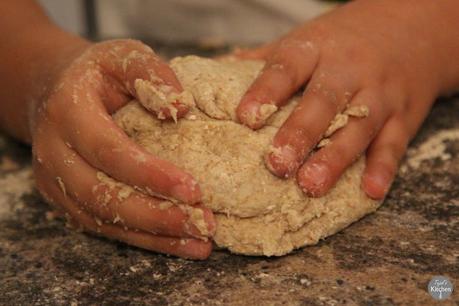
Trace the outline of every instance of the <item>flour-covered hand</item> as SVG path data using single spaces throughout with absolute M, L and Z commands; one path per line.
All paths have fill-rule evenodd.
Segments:
M 441 93 L 457 87 L 459 66 L 448 61 L 457 49 L 457 40 L 453 42 L 451 38 L 459 25 L 456 3 L 452 1 L 435 2 L 429 1 L 369 1 L 361 0 L 350 3 L 299 27 L 277 41 L 253 50 L 243 50 L 236 52 L 236 56 L 248 59 L 261 59 L 266 61 L 264 69 L 243 97 L 238 109 L 238 116 L 241 122 L 254 129 L 261 127 L 270 112 L 281 106 L 302 87 L 306 86 L 299 104 L 283 125 L 273 140 L 272 149 L 266 156 L 267 167 L 275 174 L 281 177 L 290 177 L 296 175 L 299 186 L 310 196 L 322 196 L 335 184 L 342 174 L 358 157 L 366 152 L 366 167 L 362 181 L 363 189 L 371 198 L 382 199 L 389 189 L 407 145 L 428 113 L 435 98 Z M 314 151 L 335 115 L 352 106 L 363 106 L 369 110 L 368 116 L 361 118 L 350 117 L 348 124 L 332 135 L 327 146 Z
M 211 210 L 198 204 L 201 197 L 199 186 L 192 176 L 166 161 L 158 159 L 133 142 L 112 120 L 111 114 L 134 98 L 139 98 L 136 88 L 140 79 L 156 88 L 162 97 L 169 95 L 179 98 L 182 88 L 171 69 L 147 46 L 137 41 L 129 40 L 117 40 L 87 45 L 69 59 L 54 75 L 43 98 L 37 103 L 31 116 L 32 124 L 33 165 L 38 187 L 47 200 L 59 207 L 71 221 L 86 230 L 126 242 L 143 248 L 190 258 L 206 258 L 211 252 L 211 242 L 207 240 L 214 232 L 215 224 Z M 203 234 L 184 209 L 177 205 L 171 205 L 160 198 L 177 200 L 201 211 L 208 228 Z M 179 101 L 173 101 L 172 105 L 156 108 L 156 116 L 163 119 L 184 115 L 188 107 Z

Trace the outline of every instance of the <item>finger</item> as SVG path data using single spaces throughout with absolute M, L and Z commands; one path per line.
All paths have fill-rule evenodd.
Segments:
M 229 54 L 243 60 L 262 60 L 267 58 L 274 50 L 278 44 L 278 42 L 271 42 L 273 43 L 266 44 L 259 47 L 253 48 L 236 48 Z
M 410 134 L 407 130 L 407 128 L 400 118 L 393 117 L 386 123 L 381 131 L 370 146 L 367 152 L 366 166 L 362 180 L 362 186 L 367 195 L 371 198 L 376 199 L 383 199 L 389 190 L 393 180 L 397 172 L 399 163 L 405 152 L 410 139 Z
M 316 152 L 302 165 L 297 174 L 297 180 L 300 187 L 308 196 L 315 197 L 319 197 L 325 194 L 334 186 L 346 169 L 352 165 L 355 161 L 366 149 L 387 118 L 388 112 L 384 110 L 383 105 L 373 91 L 367 90 L 358 93 L 351 103 L 349 107 L 367 106 L 369 111 L 367 117 L 363 118 L 349 118 L 348 124 L 343 128 L 334 133 L 330 138 L 330 143 Z
M 210 254 L 212 249 L 212 245 L 210 241 L 204 241 L 196 239 L 183 239 L 160 236 L 149 233 L 129 229 L 110 224 L 104 224 L 98 222 L 86 212 L 78 208 L 78 204 L 73 200 L 62 193 L 56 185 L 49 185 L 45 187 L 47 194 L 51 194 L 56 202 L 63 206 L 69 217 L 71 222 L 82 226 L 84 230 L 118 240 L 142 248 L 158 252 L 182 257 L 192 259 L 206 259 Z
M 196 239 L 179 239 L 175 238 L 158 236 L 142 232 L 137 232 L 129 230 L 126 231 L 118 227 L 111 225 L 103 225 L 95 230 L 107 237 L 125 242 L 125 243 L 142 248 L 158 252 L 177 256 L 188 259 L 206 259 L 210 254 L 212 250 L 212 243 L 209 241 L 204 241 Z M 92 229 L 95 225 L 91 223 L 91 231 L 96 232 Z
M 54 177 L 47 178 L 61 188 L 60 192 L 79 203 L 83 209 L 103 222 L 107 222 L 162 235 L 177 237 L 205 237 L 212 236 L 215 231 L 215 223 L 212 213 L 209 209 L 197 206 L 193 207 L 180 207 L 167 201 L 163 201 L 145 195 L 128 186 L 119 183 L 88 165 L 83 159 L 59 141 L 52 142 L 52 155 L 45 156 L 46 160 L 53 161 L 49 173 L 55 173 Z
M 276 111 L 278 107 L 282 105 L 308 80 L 314 69 L 318 60 L 318 53 L 315 47 L 311 43 L 300 40 L 290 39 L 284 39 L 276 48 L 268 59 L 266 64 L 261 73 L 253 83 L 243 97 L 237 109 L 237 114 L 240 121 L 251 128 L 260 128 L 264 123 L 266 119 Z
M 132 186 L 136 186 L 167 198 L 173 198 L 186 203 L 195 203 L 199 201 L 201 196 L 199 187 L 191 175 L 179 169 L 169 162 L 157 158 L 151 155 L 135 143 L 117 126 L 106 112 L 99 97 L 98 89 L 88 83 L 81 85 L 78 81 L 76 85 L 53 96 L 48 108 L 48 115 L 56 124 L 55 128 L 62 126 L 70 127 L 60 131 L 62 138 L 82 156 L 88 163 L 117 180 Z M 70 95 L 78 104 L 70 103 L 64 104 L 54 103 L 67 99 Z M 80 80 L 84 83 L 88 80 Z M 65 111 L 60 110 L 65 107 Z
M 293 175 L 309 153 L 323 136 L 335 115 L 343 110 L 357 90 L 357 85 L 352 83 L 341 74 L 326 74 L 318 70 L 305 91 L 301 100 L 274 137 L 272 145 L 272 150 L 266 155 L 266 163 L 269 169 L 276 175 L 280 177 L 289 177 Z
M 155 54 L 151 48 L 138 41 L 132 40 L 114 40 L 101 43 L 89 51 L 87 65 L 83 65 L 80 69 L 85 69 L 92 68 L 93 64 L 93 59 L 95 59 L 97 66 L 102 68 L 102 74 L 110 77 L 123 87 L 130 95 L 135 97 L 148 109 L 157 114 L 159 119 L 168 118 L 176 118 L 184 115 L 191 103 L 190 96 L 183 94 L 183 89 L 171 68 Z M 138 89 L 141 83 L 141 88 L 150 87 L 149 90 L 153 92 L 148 95 L 143 94 L 142 89 Z M 108 109 L 115 109 L 109 99 L 105 101 Z M 110 85 L 107 91 L 114 89 Z M 113 82 L 106 82 L 107 85 Z

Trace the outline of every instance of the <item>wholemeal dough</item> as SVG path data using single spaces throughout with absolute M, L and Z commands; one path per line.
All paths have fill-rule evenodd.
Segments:
M 170 161 L 189 172 L 198 180 L 203 196 L 202 202 L 214 211 L 217 222 L 217 229 L 214 241 L 219 247 L 226 248 L 233 252 L 248 255 L 284 255 L 296 248 L 317 243 L 319 239 L 329 236 L 376 209 L 380 203 L 370 199 L 361 191 L 360 183 L 364 162 L 363 157 L 346 171 L 336 186 L 323 198 L 307 198 L 298 187 L 294 179 L 281 179 L 271 174 L 264 164 L 264 156 L 269 149 L 272 138 L 297 103 L 295 98 L 277 112 L 269 106 L 265 114 L 267 126 L 255 131 L 237 123 L 235 110 L 242 96 L 262 68 L 263 63 L 259 61 L 215 60 L 188 56 L 172 59 L 171 66 L 185 90 L 193 96 L 195 103 L 186 117 L 177 122 L 160 120 L 135 100 L 118 111 L 114 116 L 117 123 L 134 141 L 156 156 Z M 368 115 L 368 109 L 360 106 L 346 109 L 341 116 L 349 116 L 360 117 Z M 148 92 L 143 86 L 151 86 L 144 82 L 138 82 L 137 91 Z M 139 95 L 140 102 L 145 103 L 145 98 Z M 327 134 L 327 138 L 343 124 Z

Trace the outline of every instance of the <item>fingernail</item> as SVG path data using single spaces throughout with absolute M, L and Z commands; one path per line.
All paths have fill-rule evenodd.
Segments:
M 242 115 L 241 121 L 245 124 L 251 128 L 257 128 L 258 126 L 258 116 L 260 105 L 261 104 L 255 103 L 251 103 L 246 108 Z
M 378 200 L 384 199 L 388 192 L 390 187 L 391 181 L 390 177 L 382 173 L 380 173 L 376 175 L 368 175 L 365 179 L 365 191 L 370 198 Z
M 212 250 L 212 244 L 208 242 L 205 243 L 190 239 L 182 239 L 185 241 L 178 246 L 177 251 L 180 257 L 197 260 L 203 260 L 207 258 L 210 254 Z
M 271 146 L 268 154 L 266 159 L 266 163 L 269 170 L 278 176 L 286 178 L 290 177 L 294 171 L 298 168 L 299 164 L 297 160 L 297 155 L 294 149 L 291 146 L 287 145 L 285 146 L 277 147 Z
M 314 197 L 321 196 L 326 187 L 328 183 L 329 171 L 328 167 L 323 164 L 319 163 L 307 163 L 301 170 L 299 179 L 299 183 L 303 189 L 306 194 Z
M 267 103 L 261 103 L 263 104 L 256 103 L 252 103 L 246 110 L 243 115 L 244 123 L 248 125 L 250 128 L 257 129 L 263 126 L 268 118 L 278 110 L 277 106 L 273 104 Z

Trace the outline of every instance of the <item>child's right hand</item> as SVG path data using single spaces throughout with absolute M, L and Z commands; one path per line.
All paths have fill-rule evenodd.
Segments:
M 100 171 L 114 179 L 167 198 L 173 198 L 190 205 L 199 203 L 201 196 L 199 187 L 193 177 L 166 161 L 156 158 L 130 140 L 112 120 L 111 114 L 135 97 L 134 81 L 141 78 L 157 85 L 165 84 L 173 87 L 179 93 L 182 89 L 172 70 L 148 47 L 139 42 L 130 40 L 116 40 L 90 45 L 76 57 L 64 60 L 65 64 L 52 77 L 44 98 L 32 108 L 31 117 L 33 152 L 33 165 L 38 188 L 47 200 L 61 208 L 69 219 L 83 228 L 142 248 L 189 258 L 205 258 L 211 253 L 211 244 L 190 221 L 188 215 L 176 206 L 164 209 L 160 204 L 161 200 L 137 191 L 119 197 L 120 186 L 100 183 Z M 215 230 L 215 223 L 211 210 L 195 204 L 203 210 L 210 237 Z M 187 110 L 185 106 L 177 104 L 178 116 L 183 115 Z

